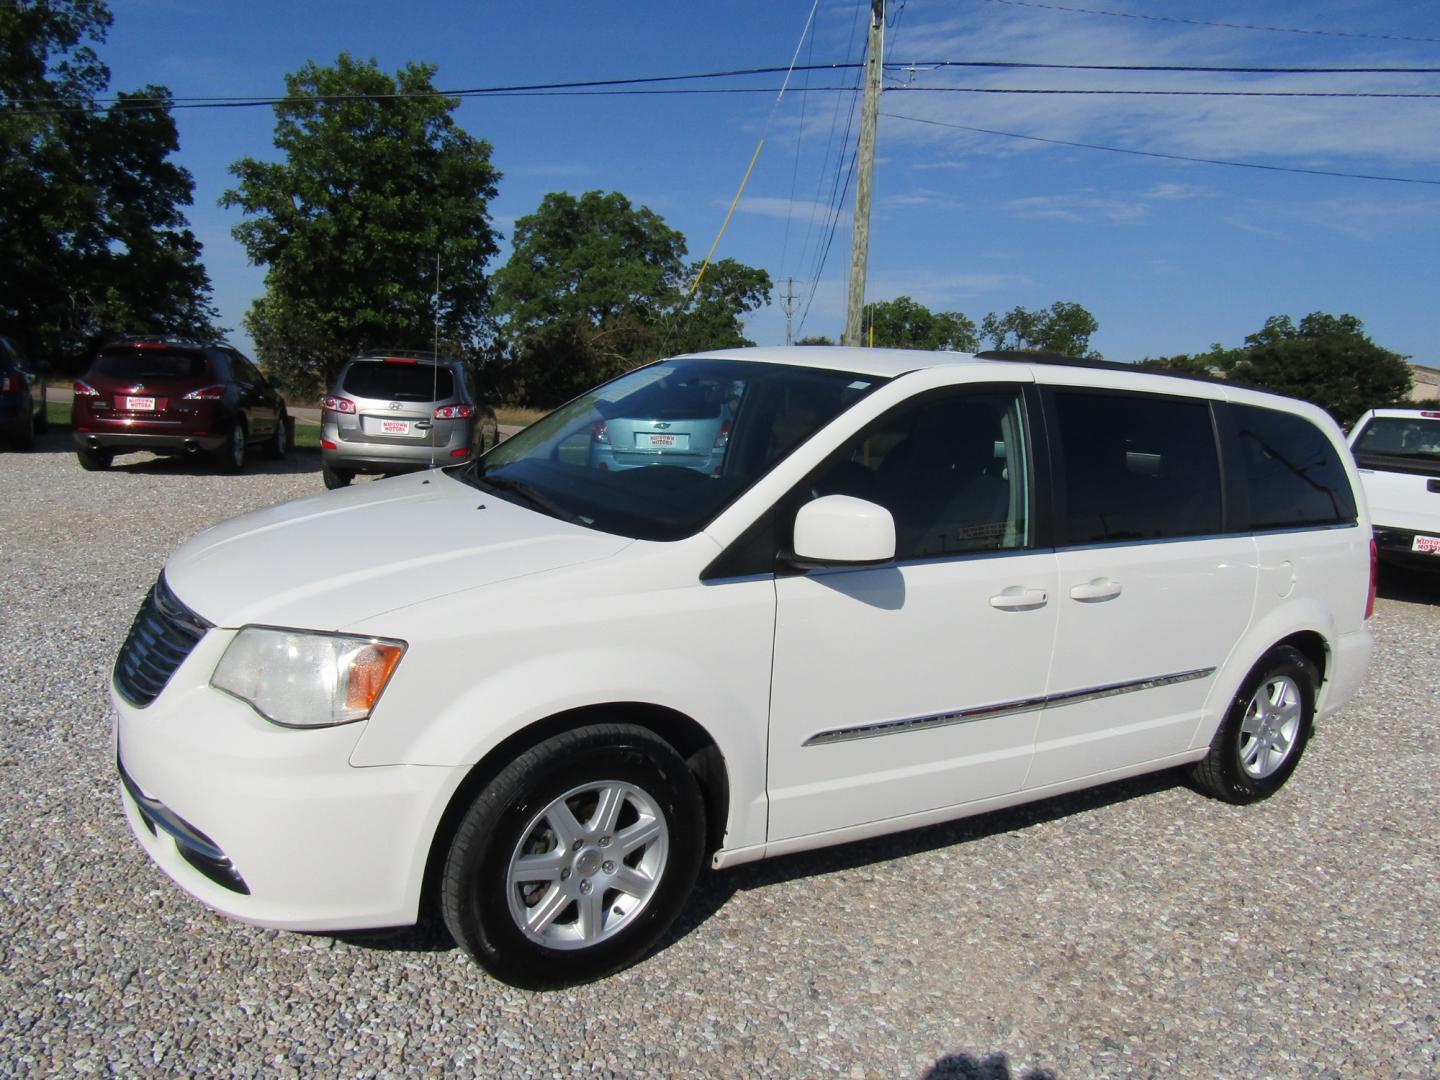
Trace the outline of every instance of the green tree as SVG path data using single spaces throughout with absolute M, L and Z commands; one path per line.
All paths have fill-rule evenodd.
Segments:
M 245 316 L 260 359 L 293 392 L 317 392 L 330 380 L 347 357 L 365 348 L 416 348 L 431 341 L 437 330 L 445 346 L 473 358 L 490 336 L 490 290 L 484 267 L 498 249 L 488 212 L 500 175 L 490 162 L 491 146 L 459 129 L 452 115 L 460 101 L 436 96 L 432 65 L 408 64 L 392 76 L 343 52 L 333 67 L 310 64 L 286 77 L 286 99 L 276 106 L 274 144 L 283 159 L 272 163 L 245 157 L 230 166 L 238 184 L 222 196 L 220 205 L 240 208 L 248 218 L 232 230 L 254 264 L 266 267 L 265 292 Z M 436 303 L 437 259 L 440 290 Z
M 1362 321 L 1350 315 L 1335 316 L 1317 312 L 1304 317 L 1297 328 L 1287 316 L 1273 316 L 1258 333 L 1246 337 L 1246 348 L 1239 350 L 1227 373 L 1234 381 L 1307 400 L 1327 410 L 1342 425 L 1351 423 L 1367 409 L 1403 401 L 1413 385 L 1413 375 L 1405 357 L 1376 345 L 1364 332 Z
M 1032 311 L 1018 306 L 1003 315 L 989 314 L 982 320 L 981 331 L 997 350 L 1033 350 L 1069 356 L 1100 359 L 1099 353 L 1089 349 L 1089 339 L 1098 328 L 1098 320 L 1078 303 L 1059 301 L 1047 309 Z
M 685 238 L 648 207 L 634 207 L 622 193 L 592 191 L 578 197 L 565 193 L 547 194 L 535 212 L 516 221 L 511 258 L 495 275 L 495 309 L 504 345 L 491 377 L 502 397 L 538 405 L 553 405 L 598 382 L 667 354 L 746 344 L 741 317 L 769 301 L 771 285 L 767 272 L 725 258 L 710 265 L 691 294 L 698 266 L 687 266 Z
M 0 225 L 0 330 L 24 343 L 33 355 L 83 357 L 97 338 L 122 331 L 178 333 L 207 338 L 215 333 L 209 281 L 200 260 L 200 248 L 180 208 L 192 202 L 193 178 L 168 159 L 179 147 L 167 89 L 156 85 L 120 95 L 111 107 L 99 109 L 96 99 L 109 87 L 109 72 L 95 53 L 113 20 L 102 0 L 14 0 L 0 6 L 0 103 Z
M 864 324 L 872 329 L 874 347 L 974 352 L 979 346 L 975 324 L 960 312 L 934 312 L 906 295 L 892 300 L 867 304 L 863 314 Z

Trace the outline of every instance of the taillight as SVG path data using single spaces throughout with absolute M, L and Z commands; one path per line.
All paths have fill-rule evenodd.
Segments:
M 591 426 L 591 439 L 592 443 L 603 444 L 609 445 L 610 441 L 607 424 L 603 421 L 598 421 Z
M 339 448 L 336 443 L 330 440 L 322 439 L 321 442 L 321 448 L 328 450 L 335 450 Z
M 727 446 L 731 435 L 733 426 L 732 421 L 726 419 L 721 426 L 715 440 L 714 445 L 714 449 L 722 449 Z
M 99 392 L 84 381 L 76 380 L 73 384 L 72 388 L 74 396 L 81 397 L 99 397 Z
M 343 397 L 327 396 L 322 400 L 322 409 L 352 415 L 356 413 L 356 404 L 352 401 Z
M 0 393 L 8 394 L 14 392 L 18 392 L 18 379 L 15 380 L 16 385 L 12 386 L 12 377 L 8 372 L 0 376 Z
M 460 448 L 450 451 L 450 456 L 456 458 L 461 458 L 468 457 L 471 451 L 467 448 Z
M 1420 416 L 1424 418 L 1440 418 L 1440 411 L 1430 411 L 1421 411 Z
M 434 419 L 463 419 L 473 417 L 476 411 L 474 405 L 462 404 L 437 407 L 434 411 Z
M 225 396 L 226 388 L 223 384 L 217 384 L 194 390 L 184 395 L 184 400 L 220 400 Z
M 1378 573 L 1378 552 L 1376 543 L 1372 537 L 1370 544 L 1370 574 L 1368 592 L 1364 618 L 1368 620 L 1373 616 L 1375 607 Z
M 413 358 L 387 357 L 382 361 L 390 364 L 397 364 L 414 365 L 419 362 Z

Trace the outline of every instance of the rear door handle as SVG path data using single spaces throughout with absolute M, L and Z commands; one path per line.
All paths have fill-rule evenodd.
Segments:
M 1070 590 L 1070 594 L 1073 599 L 1083 602 L 1099 602 L 1109 600 L 1119 596 L 1122 591 L 1121 585 L 1107 577 L 1098 577 L 1088 582 L 1076 585 Z
M 1048 593 L 1043 589 L 1011 586 L 990 598 L 989 602 L 992 607 L 999 610 L 1030 610 L 1042 607 L 1048 602 Z

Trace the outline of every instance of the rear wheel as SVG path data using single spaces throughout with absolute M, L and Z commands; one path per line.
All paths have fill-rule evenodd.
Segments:
M 352 482 L 353 474 L 342 470 L 335 469 L 328 465 L 322 465 L 322 478 L 326 488 L 331 490 L 347 486 Z
M 703 851 L 704 809 L 696 782 L 674 748 L 647 730 L 629 725 L 607 723 L 555 736 L 514 760 L 473 800 L 457 827 L 445 862 L 440 899 L 446 924 L 455 940 L 493 975 L 514 985 L 537 988 L 574 984 L 596 978 L 641 960 L 674 920 L 694 884 Z
M 245 466 L 247 450 L 246 441 L 246 433 L 243 423 L 237 419 L 233 423 L 229 436 L 216 455 L 220 469 L 228 473 L 240 473 Z
M 87 471 L 105 471 L 112 465 L 114 455 L 108 451 L 87 449 L 78 449 L 77 458 L 82 468 Z
M 1319 675 L 1313 663 L 1295 648 L 1281 645 L 1266 654 L 1247 677 L 1212 741 L 1208 756 L 1191 768 L 1191 779 L 1202 792 L 1227 802 L 1245 804 L 1269 797 L 1284 784 L 1297 766 L 1312 728 Z

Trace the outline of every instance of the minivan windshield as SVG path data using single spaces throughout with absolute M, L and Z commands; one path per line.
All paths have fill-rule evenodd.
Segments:
M 788 365 L 683 357 L 635 370 L 574 400 L 452 474 L 464 482 L 548 514 L 608 532 L 649 540 L 675 540 L 694 534 L 801 443 L 886 380 L 878 377 Z

